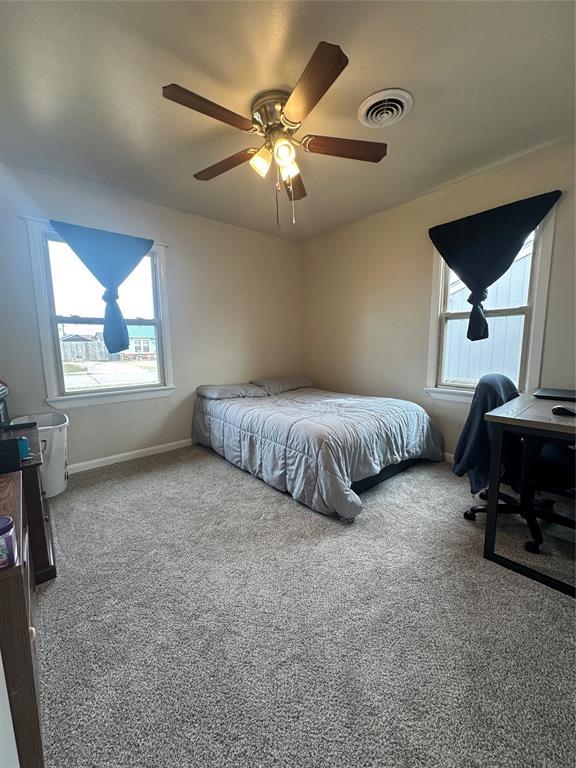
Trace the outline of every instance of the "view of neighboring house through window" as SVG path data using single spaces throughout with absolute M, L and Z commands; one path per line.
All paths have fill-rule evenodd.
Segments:
M 438 370 L 438 384 L 446 386 L 474 387 L 480 378 L 487 373 L 497 372 L 505 374 L 522 389 L 524 384 L 526 350 L 531 314 L 531 279 L 535 238 L 534 232 L 527 239 L 509 270 L 488 289 L 488 298 L 483 304 L 489 327 L 489 339 L 470 342 L 466 336 L 471 305 L 467 302 L 470 292 L 454 272 L 443 262 L 443 282 Z
M 61 394 L 117 389 L 138 388 L 163 384 L 163 367 L 161 357 L 161 322 L 158 316 L 155 289 L 156 281 L 155 276 L 156 264 L 154 252 L 145 256 L 120 287 L 118 303 L 126 321 L 129 339 L 129 348 L 117 354 L 110 354 L 106 349 L 103 338 L 103 324 L 105 304 L 102 298 L 104 289 L 67 244 L 59 240 L 50 238 L 46 241 L 50 281 L 52 290 L 52 323 L 61 381 Z

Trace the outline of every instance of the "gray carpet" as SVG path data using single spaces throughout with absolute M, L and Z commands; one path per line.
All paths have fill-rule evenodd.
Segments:
M 461 514 L 469 499 L 465 482 L 453 478 L 446 465 L 423 465 L 409 470 L 364 495 L 365 510 L 350 527 L 308 510 L 202 448 L 191 448 L 73 476 L 67 493 L 51 501 L 60 576 L 40 590 L 38 630 L 47 768 L 374 768 L 561 767 L 574 765 L 574 600 L 482 559 L 482 524 L 463 521 Z

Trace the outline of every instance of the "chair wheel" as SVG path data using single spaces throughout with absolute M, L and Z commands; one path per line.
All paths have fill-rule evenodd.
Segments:
M 464 518 L 470 521 L 475 521 L 476 519 L 476 512 L 472 510 L 466 510 L 463 514 Z
M 541 552 L 539 543 L 535 541 L 527 541 L 525 544 L 525 549 L 529 552 L 535 554 L 540 554 Z

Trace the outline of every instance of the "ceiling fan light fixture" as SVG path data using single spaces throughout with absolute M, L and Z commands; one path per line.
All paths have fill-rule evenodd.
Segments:
M 249 163 L 253 170 L 263 178 L 265 178 L 270 168 L 272 161 L 272 155 L 268 147 L 264 146 L 250 159 Z
M 293 178 L 299 174 L 300 170 L 296 162 L 294 161 L 288 165 L 284 166 L 280 166 L 280 174 L 283 182 L 285 182 Z
M 278 138 L 274 144 L 274 157 L 276 162 L 280 168 L 288 166 L 294 162 L 296 154 L 294 145 L 286 138 Z
M 322 40 L 316 47 L 294 88 L 289 92 L 285 89 L 267 90 L 256 95 L 251 105 L 251 120 L 179 85 L 172 83 L 163 87 L 162 96 L 167 99 L 248 134 L 258 134 L 264 141 L 260 149 L 248 147 L 194 174 L 198 181 L 209 181 L 234 168 L 248 162 L 254 171 L 262 178 L 268 176 L 273 160 L 276 166 L 275 191 L 281 188 L 280 175 L 292 204 L 305 198 L 307 194 L 296 160 L 298 146 L 309 153 L 374 163 L 380 162 L 386 154 L 387 147 L 385 143 L 316 135 L 309 135 L 300 141 L 292 136 L 336 80 L 348 64 L 348 59 L 339 46 Z M 394 94 L 389 91 L 374 94 L 367 100 L 372 110 L 370 126 L 377 120 L 379 125 L 406 104 L 406 113 L 412 96 L 395 88 Z

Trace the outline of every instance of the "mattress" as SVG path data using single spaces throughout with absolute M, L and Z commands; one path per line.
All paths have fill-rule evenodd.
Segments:
M 222 399 L 215 400 L 197 396 L 193 420 L 193 440 L 212 449 L 235 465 L 318 512 L 350 521 L 362 511 L 362 499 L 351 487 L 354 482 L 379 474 L 385 467 L 411 459 L 443 460 L 441 436 L 424 409 L 415 403 L 398 399 L 344 394 L 307 387 L 267 397 Z

